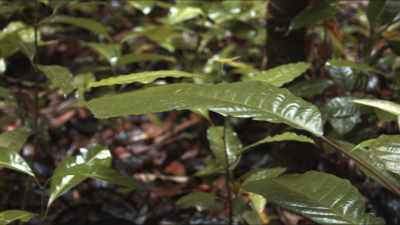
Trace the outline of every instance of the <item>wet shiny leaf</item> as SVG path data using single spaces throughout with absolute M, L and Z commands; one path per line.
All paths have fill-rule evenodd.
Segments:
M 384 225 L 383 220 L 365 212 L 366 208 L 366 203 L 364 198 L 350 182 L 332 175 L 320 172 L 311 171 L 304 174 L 298 174 L 281 176 L 276 178 L 268 179 L 252 182 L 246 185 L 244 189 L 248 191 L 260 194 L 268 199 L 269 201 L 289 210 L 302 215 L 319 224 L 333 225 L 338 224 L 365 225 Z
M 355 103 L 372 107 L 388 112 L 397 116 L 400 116 L 400 104 L 397 104 L 391 101 L 375 99 L 353 99 L 355 100 L 351 100 Z
M 87 104 L 90 110 L 99 118 L 107 118 L 135 114 L 141 114 L 151 112 L 159 112 L 173 110 L 179 110 L 195 108 L 207 108 L 212 111 L 225 115 L 243 118 L 250 118 L 277 123 L 284 123 L 297 128 L 306 130 L 318 136 L 323 135 L 321 115 L 318 109 L 314 106 L 298 97 L 292 95 L 289 91 L 256 81 L 250 81 L 248 82 L 240 82 L 229 84 L 206 85 L 188 84 L 176 84 L 150 88 L 142 90 L 114 95 L 106 96 L 91 100 Z
M 35 176 L 33 172 L 27 163 L 15 150 L 2 147 L 0 147 L 0 165 L 1 167 L 5 167 L 9 169 L 21 172 L 33 177 L 35 177 Z
M 351 131 L 361 120 L 360 118 L 361 114 L 359 109 L 352 101 L 353 97 L 335 97 L 328 102 L 325 107 L 325 111 L 331 125 L 335 131 L 342 135 L 343 135 Z

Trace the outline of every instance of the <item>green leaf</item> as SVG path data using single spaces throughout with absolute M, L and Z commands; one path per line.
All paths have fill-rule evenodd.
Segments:
M 118 44 L 111 44 L 93 43 L 88 43 L 87 45 L 95 51 L 105 59 L 106 59 L 111 66 L 113 66 L 117 65 L 121 52 L 120 45 Z
M 332 80 L 307 80 L 295 84 L 289 87 L 289 89 L 294 95 L 302 97 L 313 97 L 313 96 L 322 94 L 327 88 L 331 87 L 334 83 Z
M 35 177 L 34 173 L 26 162 L 15 150 L 2 147 L 0 147 L 0 166 L 17 171 L 24 173 L 30 176 Z
M 128 54 L 120 56 L 117 61 L 116 65 L 119 66 L 126 65 L 126 64 L 142 62 L 147 61 L 155 62 L 160 61 L 164 61 L 168 62 L 175 63 L 176 61 L 174 57 L 157 54 L 143 53 L 131 53 L 133 54 Z
M 356 105 L 352 101 L 352 97 L 335 97 L 326 104 L 325 109 L 327 115 L 330 123 L 334 130 L 340 134 L 343 135 L 349 132 L 361 121 L 360 117 L 361 115 L 360 111 Z
M 227 155 L 229 168 L 232 169 L 235 167 L 240 159 L 239 152 L 241 145 L 240 141 L 238 138 L 236 133 L 230 127 L 225 128 L 220 126 L 210 127 L 207 131 L 207 138 L 210 144 L 210 147 L 216 159 L 216 163 L 222 171 L 226 171 L 224 169 L 227 164 L 225 157 L 225 150 Z M 226 142 L 226 147 L 225 145 Z
M 221 211 L 223 208 L 223 204 L 217 200 L 215 195 L 211 193 L 199 192 L 194 192 L 180 198 L 177 202 L 176 204 L 181 207 L 183 208 L 187 208 L 194 207 L 198 210 L 201 211 L 207 210 L 212 211 Z
M 332 59 L 327 62 L 326 63 L 327 66 L 340 67 L 348 67 L 355 70 L 365 72 L 373 72 L 377 73 L 382 74 L 382 72 L 368 65 L 363 63 L 340 59 Z
M 308 143 L 315 144 L 313 140 L 312 139 L 308 137 L 303 135 L 299 135 L 295 133 L 291 132 L 287 132 L 273 136 L 268 136 L 242 149 L 241 152 L 243 152 L 249 149 L 262 144 L 274 142 L 291 141 L 303 142 Z
M 379 168 L 381 168 L 391 172 L 395 174 L 400 175 L 400 135 L 382 135 L 375 139 L 366 140 L 353 148 L 352 152 L 354 153 L 358 151 L 362 151 L 368 155 L 369 161 L 380 165 Z
M 101 97 L 92 100 L 87 103 L 90 110 L 94 113 L 97 118 L 107 118 L 135 114 L 135 115 L 153 112 L 159 112 L 173 110 L 179 110 L 197 108 L 205 108 L 223 115 L 244 118 L 250 118 L 277 123 L 284 123 L 297 128 L 306 130 L 318 136 L 323 136 L 321 115 L 318 109 L 314 106 L 298 97 L 292 95 L 289 91 L 256 81 L 251 81 L 247 82 L 240 82 L 225 84 L 206 84 L 202 85 L 194 84 L 175 84 L 149 88 L 143 90 Z
M 256 181 L 268 179 L 277 177 L 284 173 L 286 170 L 286 168 L 278 167 L 274 168 L 258 169 L 257 170 L 251 171 L 244 175 L 242 179 L 244 179 L 243 183 L 242 181 L 242 186 L 244 186 L 251 182 Z
M 66 68 L 58 65 L 37 65 L 38 69 L 50 80 L 51 86 L 53 88 L 57 88 L 61 89 L 64 94 L 67 95 L 74 90 L 73 83 L 73 76 L 71 72 Z
M 290 82 L 301 75 L 310 67 L 310 63 L 294 63 L 290 64 L 287 64 L 283 65 L 264 71 L 262 71 L 258 73 L 253 77 L 250 78 L 253 80 L 257 80 L 265 82 L 277 87 L 280 87 L 285 84 Z
M 3 148 L 7 149 L 14 152 L 18 152 L 23 146 L 27 140 L 29 136 L 29 132 L 24 128 L 18 128 L 14 130 L 6 132 L 0 134 L 0 147 Z
M 28 222 L 33 216 L 34 214 L 30 212 L 19 210 L 8 210 L 0 212 L 0 225 L 5 225 L 13 222 L 16 221 Z
M 298 174 L 281 176 L 276 178 L 268 179 L 252 182 L 245 186 L 245 190 L 260 194 L 265 197 L 270 201 L 282 207 L 306 217 L 319 224 L 336 225 L 334 224 L 368 225 L 375 225 L 384 224 L 383 220 L 372 215 L 365 213 L 366 203 L 364 198 L 350 182 L 332 175 L 320 172 L 311 171 L 304 174 Z
M 395 103 L 391 101 L 384 100 L 364 99 L 353 99 L 355 100 L 351 100 L 355 103 L 372 107 L 388 112 L 393 114 L 397 116 L 400 116 L 400 105 Z
M 383 153 L 386 151 L 384 147 L 380 147 L 384 149 L 384 150 L 376 153 L 374 149 L 357 146 L 355 147 L 351 144 L 343 141 L 337 142 L 338 141 L 328 140 L 331 142 L 339 149 L 343 151 L 347 156 L 353 159 L 364 173 L 368 176 L 372 178 L 384 186 L 388 189 L 395 193 L 400 194 L 400 180 L 398 176 L 391 172 L 386 169 L 385 162 L 380 159 L 380 157 L 386 154 L 389 156 L 389 160 L 394 157 L 392 156 L 397 154 L 398 150 L 396 147 L 393 154 L 389 153 Z M 387 139 L 393 139 L 390 141 L 396 141 L 397 137 L 395 136 Z M 388 146 L 393 145 L 389 141 Z M 365 144 L 364 142 L 359 145 L 363 146 Z M 381 139 L 385 141 L 386 137 Z M 377 143 L 379 143 L 379 138 Z M 374 141 L 368 140 L 372 142 Z
M 371 27 L 375 27 L 375 26 L 384 24 L 392 22 L 394 18 L 398 15 L 400 8 L 400 3 L 399 1 L 391 0 L 369 0 L 369 2 L 367 12 L 367 17 Z
M 115 183 L 130 188 L 135 184 L 127 178 L 123 177 L 111 168 L 111 155 L 110 150 L 99 147 L 95 148 L 87 149 L 81 148 L 81 155 L 75 156 L 76 157 L 70 156 L 64 159 L 57 167 L 51 179 L 50 190 L 50 197 L 48 203 L 48 207 L 59 197 L 83 181 L 88 178 L 95 178 L 101 180 Z
M 156 79 L 168 77 L 190 77 L 190 78 L 194 76 L 193 74 L 181 71 L 169 70 L 159 70 L 161 71 L 142 72 L 129 74 L 127 75 L 122 75 L 114 77 L 103 79 L 99 81 L 91 82 L 89 83 L 89 87 L 93 87 L 108 86 L 120 84 L 128 84 L 136 82 L 147 84 L 152 82 L 156 80 Z
M 77 17 L 63 16 L 53 16 L 55 17 L 51 17 L 51 19 L 47 22 L 54 23 L 58 23 L 67 24 L 79 27 L 83 29 L 85 29 L 94 33 L 105 37 L 110 40 L 111 40 L 111 38 L 107 30 L 107 27 L 100 23 L 95 20 L 88 18 Z
M 336 3 L 336 1 L 332 0 L 320 0 L 322 1 L 318 1 L 314 4 L 309 5 L 309 6 L 297 15 L 291 22 L 289 30 L 292 30 L 301 28 L 317 24 L 325 20 L 327 20 L 335 16 L 339 10 L 338 9 Z
M 174 25 L 197 17 L 201 15 L 203 15 L 203 11 L 199 8 L 193 7 L 172 7 L 170 10 L 170 14 L 167 21 L 170 24 Z

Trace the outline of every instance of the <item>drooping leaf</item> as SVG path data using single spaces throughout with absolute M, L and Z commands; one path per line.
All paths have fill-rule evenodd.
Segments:
M 51 86 L 52 87 L 61 89 L 64 94 L 67 95 L 73 91 L 74 90 L 73 83 L 73 76 L 71 72 L 66 68 L 58 65 L 37 65 L 38 69 L 50 80 Z
M 54 23 L 58 23 L 67 24 L 79 27 L 87 30 L 99 35 L 101 35 L 111 40 L 111 38 L 106 27 L 102 24 L 93 19 L 87 18 L 77 17 L 63 16 L 59 15 L 59 16 L 50 17 L 52 18 L 47 22 Z
M 244 118 L 250 118 L 277 123 L 284 123 L 297 128 L 306 130 L 318 136 L 323 136 L 321 115 L 319 111 L 316 107 L 297 97 L 292 95 L 289 91 L 256 81 L 251 81 L 247 82 L 240 82 L 228 84 L 207 84 L 203 85 L 193 84 L 176 84 L 150 88 L 142 90 L 102 97 L 89 101 L 87 104 L 90 110 L 99 118 L 107 118 L 135 114 L 140 114 L 152 112 L 159 112 L 173 110 L 179 110 L 197 108 L 207 108 L 212 111 L 225 115 Z
M 29 132 L 24 128 L 18 128 L 14 130 L 6 132 L 0 134 L 0 147 L 3 148 L 7 149 L 11 151 L 18 152 L 23 146 L 27 140 L 29 136 Z
M 201 192 L 195 192 L 188 194 L 179 199 L 176 204 L 181 207 L 186 208 L 195 207 L 197 210 L 202 211 L 206 210 L 215 211 L 219 211 L 223 209 L 223 204 L 217 200 L 215 195 L 211 193 Z
M 308 143 L 315 144 L 313 140 L 312 139 L 308 137 L 303 135 L 299 135 L 295 133 L 291 132 L 287 132 L 273 136 L 268 136 L 248 146 L 247 146 L 241 150 L 242 152 L 262 144 L 274 142 L 291 141 L 303 142 Z
M 340 134 L 343 135 L 347 133 L 353 129 L 361 120 L 360 118 L 361 114 L 358 108 L 352 101 L 352 97 L 348 97 L 336 97 L 330 100 L 326 105 L 325 110 L 330 123 L 334 130 Z
M 76 157 L 70 156 L 64 159 L 57 167 L 51 179 L 50 190 L 50 197 L 48 201 L 48 207 L 60 196 L 83 181 L 88 178 L 93 178 L 110 182 L 117 182 L 115 183 L 130 188 L 135 184 L 127 178 L 125 179 L 111 168 L 111 155 L 110 150 L 99 147 L 88 149 L 81 149 L 81 155 L 75 156 Z
M 0 212 L 0 225 L 6 225 L 15 221 L 27 222 L 35 215 L 32 213 L 27 211 L 19 210 L 8 210 Z
M 191 77 L 195 76 L 193 74 L 181 71 L 169 70 L 160 70 L 162 71 L 143 72 L 135 73 L 108 78 L 107 78 L 97 81 L 89 83 L 89 87 L 93 87 L 108 86 L 120 84 L 128 84 L 136 82 L 147 84 L 152 82 L 157 79 L 161 78 L 170 77 Z
M 244 187 L 245 190 L 260 194 L 265 197 L 270 201 L 282 207 L 302 215 L 319 224 L 336 225 L 336 224 L 367 225 L 384 225 L 383 220 L 365 212 L 366 204 L 364 197 L 360 194 L 356 188 L 352 186 L 350 182 L 332 175 L 320 172 L 310 171 L 304 174 L 285 175 L 275 178 L 251 182 Z
M 280 87 L 285 84 L 290 82 L 301 75 L 310 67 L 310 63 L 304 63 L 300 62 L 302 63 L 295 63 L 283 65 L 264 71 L 262 71 L 258 73 L 253 77 L 250 78 L 253 80 L 257 80 L 265 82 L 277 87 Z
M 174 63 L 176 62 L 175 58 L 170 56 L 162 55 L 158 54 L 142 53 L 131 53 L 133 54 L 129 54 L 123 55 L 119 57 L 116 65 L 119 66 L 126 65 L 131 63 L 135 63 L 147 61 L 155 62 L 158 61 L 164 61 Z
M 395 103 L 391 101 L 374 99 L 353 99 L 355 100 L 351 100 L 355 103 L 372 107 L 391 113 L 397 116 L 400 116 L 400 105 Z
M 15 150 L 2 147 L 0 147 L 0 166 L 3 167 L 24 173 L 30 176 L 35 177 L 34 173 L 33 172 L 27 163 Z
M 296 84 L 289 87 L 289 89 L 294 95 L 302 97 L 313 97 L 313 96 L 322 94 L 325 90 L 334 84 L 335 83 L 331 80 L 309 80 L 301 82 L 300 82 Z
M 118 62 L 121 52 L 120 45 L 118 44 L 111 44 L 93 43 L 88 43 L 88 46 L 98 53 L 100 55 L 105 59 L 106 59 L 108 63 L 112 66 L 116 65 Z
M 203 12 L 200 8 L 192 7 L 172 7 L 170 10 L 170 14 L 167 21 L 168 23 L 173 25 L 176 24 L 181 23 L 188 20 L 195 18 L 203 14 Z
M 314 4 L 309 5 L 309 6 L 297 15 L 291 22 L 290 27 L 289 29 L 292 30 L 301 28 L 317 24 L 323 21 L 331 18 L 335 16 L 339 10 L 338 9 L 336 3 L 336 1 L 332 0 L 320 0 L 322 1 L 318 1 Z

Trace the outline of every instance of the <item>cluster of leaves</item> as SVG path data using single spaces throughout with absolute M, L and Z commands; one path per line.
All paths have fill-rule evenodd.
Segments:
M 376 79 L 395 84 L 387 89 L 398 90 L 398 41 L 399 14 L 400 4 L 396 1 L 372 0 L 368 3 L 367 10 L 357 9 L 354 18 L 363 25 L 338 33 L 336 16 L 341 9 L 352 6 L 331 0 L 313 2 L 292 19 L 288 32 L 307 27 L 311 33 L 323 39 L 332 50 L 332 54 L 320 69 L 329 76 L 302 76 L 308 71 L 316 69 L 308 62 L 296 62 L 265 69 L 265 61 L 258 65 L 244 62 L 261 61 L 259 50 L 265 43 L 266 35 L 264 26 L 269 1 L 177 1 L 174 3 L 159 1 L 127 1 L 128 10 L 137 10 L 145 17 L 157 13 L 157 23 L 143 22 L 133 30 L 118 37 L 111 35 L 108 27 L 92 18 L 69 16 L 61 14 L 63 9 L 89 10 L 103 4 L 55 1 L 40 1 L 33 6 L 37 11 L 40 7 L 50 8 L 52 13 L 45 17 L 36 16 L 36 22 L 32 26 L 19 22 L 10 22 L 3 30 L 0 37 L 1 57 L 4 65 L 10 56 L 19 51 L 29 59 L 35 72 L 47 77 L 46 91 L 57 91 L 75 100 L 71 107 L 87 107 L 97 119 L 102 119 L 179 110 L 191 110 L 202 115 L 211 121 L 210 112 L 222 115 L 225 119 L 225 126 L 210 126 L 207 135 L 213 158 L 204 163 L 206 167 L 195 175 L 202 177 L 220 175 L 226 176 L 227 199 L 222 199 L 212 193 L 196 192 L 183 197 L 176 203 L 184 207 L 195 207 L 200 210 L 222 211 L 224 200 L 228 202 L 230 217 L 251 224 L 265 224 L 269 222 L 265 210 L 267 202 L 301 215 L 318 224 L 347 224 L 368 225 L 385 224 L 384 220 L 366 211 L 366 201 L 359 191 L 348 180 L 323 172 L 314 171 L 298 174 L 290 174 L 282 167 L 255 169 L 238 178 L 233 175 L 243 155 L 255 147 L 272 142 L 295 141 L 318 146 L 322 149 L 334 149 L 355 162 L 364 174 L 395 194 L 400 195 L 400 136 L 375 133 L 366 137 L 361 131 L 366 126 L 371 127 L 395 120 L 400 121 L 400 106 L 394 102 L 397 96 L 392 99 L 372 99 L 381 93 L 376 91 Z M 81 150 L 79 155 L 66 157 L 57 167 L 50 182 L 48 207 L 58 197 L 89 177 L 111 182 L 130 188 L 135 186 L 133 181 L 120 175 L 111 168 L 111 153 L 105 148 L 95 147 Z M 52 45 L 55 40 L 42 39 L 67 30 L 64 26 L 97 36 L 97 43 L 79 38 L 79 44 L 98 56 L 98 62 L 88 66 L 92 58 L 79 58 L 76 73 L 64 66 L 39 64 L 37 49 Z M 30 175 L 41 186 L 34 173 L 18 152 L 30 134 L 24 128 L 4 133 L 0 137 L 1 152 L 0 165 Z M 232 118 L 249 118 L 269 124 L 284 124 L 290 130 L 268 135 L 255 143 L 243 147 L 232 125 Z M 33 215 L 22 211 L 5 211 L 0 216 L 0 224 L 5 224 L 16 219 L 27 220 Z M 150 63 L 162 63 L 162 70 L 131 72 L 136 65 Z M 2 87 L 4 104 L 19 108 L 15 100 L 9 97 L 12 90 Z M 364 56 L 356 61 L 346 52 L 348 48 L 362 49 Z M 342 35 L 352 38 L 360 32 L 367 45 L 363 46 L 356 40 L 346 40 L 345 44 Z M 362 123 L 364 115 L 373 115 L 375 120 Z M 122 91 L 134 83 L 138 85 L 134 90 Z M 12 11 L 12 3 L 0 5 Z M 229 43 L 219 47 L 213 46 L 224 41 Z M 388 62 L 393 62 L 393 68 L 387 68 Z M 244 41 L 242 50 L 235 49 Z M 37 132 L 37 126 L 27 127 Z M 89 98 L 91 94 L 98 97 Z

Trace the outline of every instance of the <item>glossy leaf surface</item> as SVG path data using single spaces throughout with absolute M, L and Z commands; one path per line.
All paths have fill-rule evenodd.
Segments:
M 61 66 L 55 65 L 37 65 L 38 69 L 48 78 L 51 84 L 51 87 L 61 89 L 64 94 L 66 95 L 73 91 L 74 88 L 72 84 L 73 80 L 73 76 L 71 72 L 66 68 Z
M 7 210 L 5 211 L 0 212 L 0 225 L 5 225 L 11 223 L 15 221 L 27 222 L 35 215 L 27 211 L 19 210 Z
M 359 109 L 352 101 L 352 97 L 348 97 L 336 97 L 332 99 L 326 104 L 325 109 L 328 118 L 331 125 L 335 131 L 342 135 L 343 135 L 351 131 L 361 120 L 360 118 L 361 114 Z
M 15 150 L 11 149 L 12 150 L 2 147 L 0 147 L 0 166 L 17 171 L 24 173 L 30 176 L 35 177 L 34 173 L 33 172 L 27 163 Z
M 48 203 L 48 207 L 60 196 L 86 179 L 89 178 L 94 178 L 105 181 L 112 182 L 131 188 L 135 184 L 127 178 L 124 178 L 111 168 L 111 152 L 107 149 L 96 147 L 98 148 L 85 149 L 81 149 L 81 155 L 75 156 L 76 157 L 70 156 L 64 159 L 57 167 L 51 179 L 50 192 L 50 197 Z
M 252 182 L 245 186 L 245 190 L 263 195 L 270 201 L 280 206 L 302 215 L 319 224 L 333 225 L 338 224 L 365 225 L 375 225 L 384 224 L 383 220 L 366 213 L 366 203 L 364 198 L 350 182 L 332 175 L 320 172 L 311 171 L 304 174 L 285 175 L 280 177 Z
M 301 75 L 310 67 L 310 63 L 295 63 L 291 64 L 287 64 L 283 65 L 264 71 L 257 73 L 254 77 L 250 78 L 254 80 L 259 80 L 267 83 L 277 87 L 280 87 L 285 84 L 290 82 Z
M 128 84 L 136 82 L 146 84 L 150 83 L 156 80 L 156 79 L 168 77 L 193 77 L 193 74 L 181 71 L 167 70 L 160 70 L 162 71 L 143 72 L 135 73 L 113 77 L 108 78 L 93 82 L 89 83 L 89 87 L 93 87 L 106 86 L 121 84 Z
M 400 105 L 395 103 L 391 101 L 374 99 L 354 99 L 353 102 L 359 104 L 368 106 L 376 108 L 393 114 L 395 115 L 400 116 Z
M 102 97 L 89 101 L 88 104 L 89 109 L 99 118 L 107 118 L 135 114 L 141 114 L 151 112 L 159 112 L 173 110 L 179 110 L 195 108 L 207 108 L 212 111 L 225 115 L 229 115 L 234 117 L 249 118 L 277 123 L 284 123 L 297 128 L 307 130 L 318 136 L 323 135 L 321 115 L 318 109 L 300 98 L 293 95 L 285 89 L 282 89 L 256 81 L 249 82 L 240 82 L 229 84 L 206 85 L 188 84 L 176 84 L 157 87 L 131 92 Z

